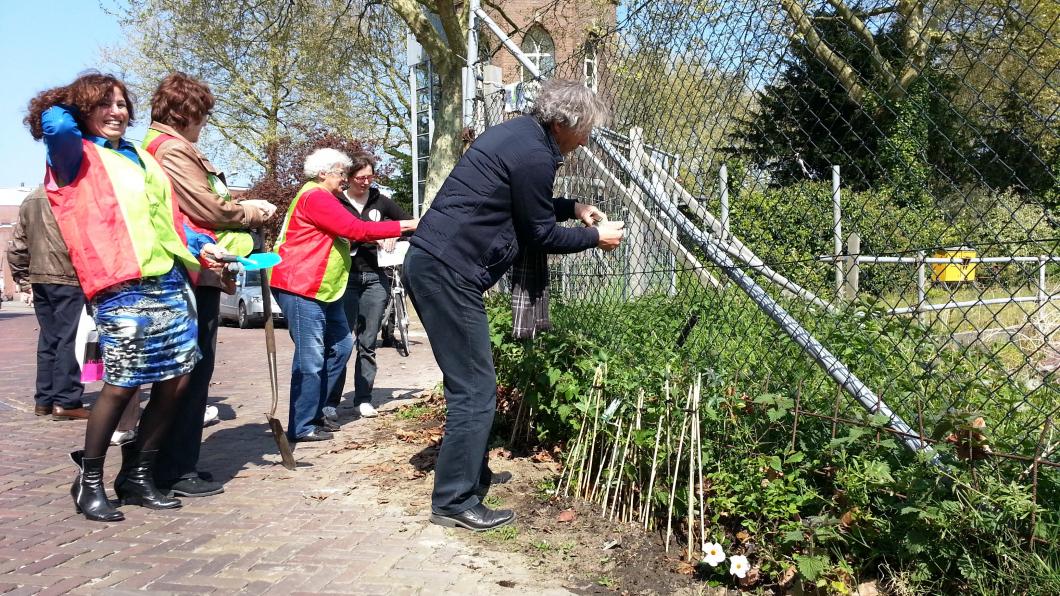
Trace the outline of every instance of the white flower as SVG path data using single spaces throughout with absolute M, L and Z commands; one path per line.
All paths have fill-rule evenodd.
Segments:
M 730 574 L 734 575 L 741 579 L 744 578 L 749 568 L 749 563 L 747 558 L 743 554 L 729 557 L 730 563 Z
M 726 556 L 723 551 L 722 547 L 719 543 L 705 542 L 703 545 L 703 550 L 704 554 L 703 561 L 709 564 L 710 566 L 715 567 L 720 563 L 725 560 Z

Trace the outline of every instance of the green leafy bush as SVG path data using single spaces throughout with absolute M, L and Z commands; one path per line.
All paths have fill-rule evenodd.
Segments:
M 654 527 L 721 543 L 727 553 L 746 553 L 760 574 L 759 585 L 777 587 L 792 569 L 805 584 L 839 592 L 853 585 L 855 575 L 877 575 L 895 591 L 909 593 L 1043 593 L 1060 590 L 1058 559 L 1060 480 L 1055 469 L 1039 469 L 1036 504 L 1026 463 L 995 458 L 968 460 L 969 450 L 1027 451 L 1027 428 L 1040 423 L 1040 409 L 1054 406 L 1058 396 L 1054 387 L 1025 396 L 990 354 L 942 348 L 912 323 L 868 310 L 857 316 L 811 316 L 792 305 L 798 319 L 812 322 L 811 331 L 914 427 L 941 440 L 936 447 L 944 465 L 937 468 L 901 446 L 898 438 L 884 431 L 882 417 L 869 415 L 836 390 L 834 383 L 736 290 L 696 297 L 645 297 L 618 305 L 555 302 L 551 313 L 556 329 L 529 342 L 510 339 L 511 315 L 506 303 L 490 306 L 494 355 L 500 383 L 520 397 L 529 416 L 501 421 L 526 427 L 511 435 L 570 446 L 594 430 L 615 442 L 628 435 L 629 452 L 640 454 L 617 465 L 568 452 L 569 465 L 581 465 L 610 491 L 634 483 L 633 498 L 650 502 Z M 702 382 L 700 416 L 702 480 L 689 487 L 687 455 L 674 451 L 678 430 L 688 419 L 683 400 L 698 378 Z M 703 528 L 685 523 L 679 513 L 703 505 L 707 521 Z M 649 495 L 646 481 L 654 464 L 677 480 L 655 483 Z M 1037 517 L 1037 552 L 1028 551 L 1031 516 Z M 599 402 L 615 408 L 608 422 L 597 424 Z M 725 580 L 723 569 L 703 567 L 709 579 Z M 975 431 L 975 445 L 961 438 Z

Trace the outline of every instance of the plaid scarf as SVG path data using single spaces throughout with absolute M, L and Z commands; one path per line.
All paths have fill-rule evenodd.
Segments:
M 513 336 L 518 339 L 534 338 L 538 332 L 550 330 L 547 254 L 531 249 L 524 249 L 516 258 L 511 274 L 512 285 L 511 294 L 513 321 Z

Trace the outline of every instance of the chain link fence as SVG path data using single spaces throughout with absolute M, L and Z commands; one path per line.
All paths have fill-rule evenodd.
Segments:
M 600 32 L 583 54 L 557 66 L 554 76 L 582 78 L 587 57 L 597 63 L 598 92 L 612 108 L 612 124 L 564 165 L 555 192 L 599 205 L 630 231 L 621 250 L 551 258 L 551 286 L 560 325 L 583 326 L 587 307 L 597 316 L 596 336 L 609 351 L 678 351 L 682 365 L 700 375 L 706 392 L 783 396 L 795 418 L 791 441 L 841 436 L 849 427 L 871 429 L 862 441 L 893 435 L 896 452 L 909 448 L 946 475 L 955 468 L 1027 484 L 1038 507 L 1029 514 L 1031 548 L 1043 524 L 1056 524 L 1060 444 L 1056 421 L 1060 407 L 1060 258 L 1057 214 L 1060 207 L 1060 8 L 1053 2 L 925 1 L 678 0 L 622 3 L 615 28 Z M 656 322 L 632 335 L 624 326 L 629 309 L 654 311 Z

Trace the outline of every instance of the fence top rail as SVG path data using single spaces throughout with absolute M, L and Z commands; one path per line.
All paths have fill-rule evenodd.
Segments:
M 1060 300 L 1060 294 L 1048 294 L 1041 296 L 1016 296 L 973 300 L 969 301 L 939 303 L 935 304 L 925 303 L 912 306 L 891 309 L 889 312 L 896 315 L 901 314 L 917 313 L 966 308 L 1014 303 L 1027 303 L 1032 302 L 1036 303 L 1049 302 Z
M 819 261 L 855 260 L 859 263 L 894 263 L 917 264 L 921 263 L 936 264 L 998 263 L 1013 262 L 1035 263 L 1052 262 L 1060 262 L 1060 256 L 1049 255 L 1033 256 L 976 257 L 972 258 L 946 257 L 922 257 L 871 256 L 863 255 L 852 256 L 840 255 L 820 255 L 815 258 Z

